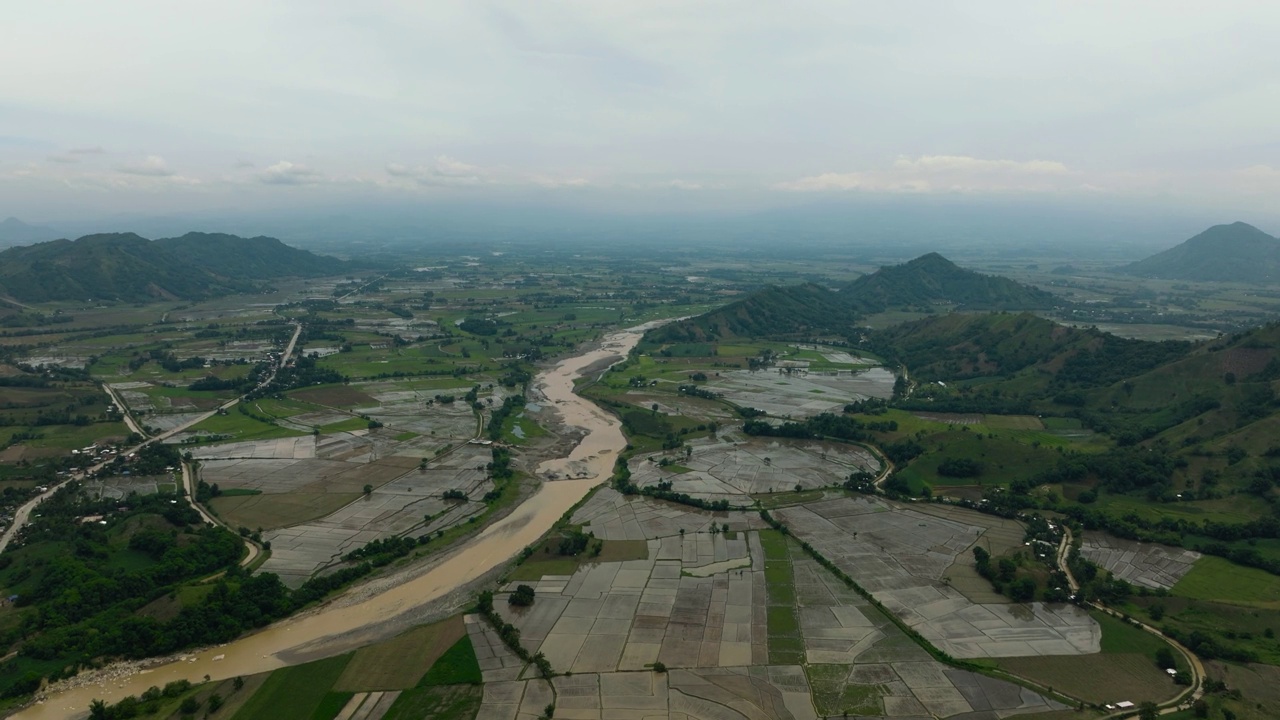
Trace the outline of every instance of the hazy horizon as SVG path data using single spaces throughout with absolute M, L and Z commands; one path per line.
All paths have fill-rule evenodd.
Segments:
M 1280 11 L 1247 3 L 1217 3 L 1212 13 L 1155 2 L 1092 6 L 1003 2 L 920 10 L 903 6 L 648 3 L 644 5 L 386 2 L 354 8 L 330 2 L 228 3 L 198 8 L 134 1 L 104 5 L 75 0 L 26 6 L 0 29 L 7 90 L 0 104 L 0 215 L 61 227 L 117 218 L 283 216 L 343 208 L 490 207 L 509 212 L 541 207 L 567 214 L 748 216 L 762 210 L 893 203 L 900 197 L 952 197 L 967 205 L 1130 208 L 1129 214 L 1155 219 L 1169 212 L 1199 222 L 1269 222 L 1280 216 L 1272 199 L 1280 188 L 1280 147 L 1273 130 L 1280 103 L 1274 80 L 1280 59 L 1271 49 Z

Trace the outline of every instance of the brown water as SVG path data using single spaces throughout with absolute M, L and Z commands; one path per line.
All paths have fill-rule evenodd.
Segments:
M 197 682 L 207 675 L 216 680 L 272 670 L 287 665 L 281 656 L 338 635 L 380 623 L 439 598 L 505 562 L 546 533 L 564 513 L 610 474 L 615 456 L 626 445 L 619 421 L 573 393 L 573 381 L 588 367 L 625 354 L 637 343 L 645 326 L 608 335 L 599 349 L 566 359 L 538 376 L 536 383 L 566 424 L 585 430 L 585 436 L 566 458 L 550 460 L 540 465 L 538 474 L 579 477 L 544 483 L 537 492 L 506 517 L 481 532 L 469 544 L 418 577 L 363 600 L 344 605 L 340 601 L 299 618 L 285 620 L 258 633 L 125 678 L 106 681 L 102 684 L 50 693 L 43 701 L 13 716 L 25 720 L 66 720 L 85 716 L 93 698 L 111 702 L 181 678 Z M 334 645 L 333 653 L 349 649 Z

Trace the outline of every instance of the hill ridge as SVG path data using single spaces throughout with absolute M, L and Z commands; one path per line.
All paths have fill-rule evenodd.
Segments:
M 158 298 L 198 299 L 239 292 L 262 290 L 261 282 L 286 276 L 313 276 L 342 273 L 350 266 L 347 262 L 285 245 L 273 237 L 242 238 L 234 235 L 192 233 L 176 238 L 150 240 L 131 232 L 89 234 L 73 240 L 61 239 L 0 251 L 0 294 L 25 302 L 98 299 L 102 300 L 137 301 Z
M 1203 281 L 1239 281 L 1257 283 L 1273 282 L 1280 279 L 1280 240 L 1247 223 L 1238 221 L 1213 226 L 1173 247 L 1117 269 L 1126 274 L 1180 280 Z

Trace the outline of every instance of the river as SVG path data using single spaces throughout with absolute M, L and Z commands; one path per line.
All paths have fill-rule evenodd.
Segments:
M 627 354 L 638 342 L 647 325 L 609 334 L 598 348 L 563 360 L 537 376 L 536 385 L 560 414 L 565 425 L 580 428 L 585 434 L 568 456 L 541 463 L 537 472 L 546 477 L 573 477 L 543 483 L 533 496 L 425 573 L 361 601 L 348 604 L 337 602 L 295 618 L 283 620 L 257 633 L 127 677 L 107 680 L 102 684 L 57 691 L 12 717 L 24 720 L 67 720 L 84 717 L 93 698 L 114 702 L 128 695 L 140 695 L 148 688 L 184 678 L 197 683 L 206 675 L 215 680 L 267 671 L 288 665 L 280 656 L 315 646 L 327 639 L 384 622 L 444 596 L 502 564 L 546 533 L 569 508 L 611 475 L 614 458 L 626 445 L 618 420 L 574 393 L 574 381 L 587 369 Z M 331 654 L 351 649 L 335 644 Z

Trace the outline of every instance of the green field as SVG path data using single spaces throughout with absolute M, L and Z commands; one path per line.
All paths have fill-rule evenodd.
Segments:
M 1280 578 L 1262 570 L 1240 566 L 1222 558 L 1211 556 L 1205 556 L 1196 561 L 1192 568 L 1173 588 L 1174 594 L 1190 598 L 1271 609 L 1280 609 Z
M 352 657 L 351 653 L 275 671 L 234 716 L 234 720 L 260 720 L 267 717 L 273 720 L 314 720 L 322 704 L 327 708 L 331 707 L 332 700 L 326 702 L 330 689 L 342 674 Z
M 418 683 L 419 687 L 441 686 L 467 684 L 478 685 L 483 682 L 482 673 L 470 637 L 465 635 L 436 660 Z
M 233 408 L 224 415 L 214 415 L 192 427 L 190 433 L 206 433 L 221 436 L 228 436 L 227 441 L 240 441 L 273 439 L 305 435 L 305 432 L 262 422 L 250 416 L 243 414 Z

